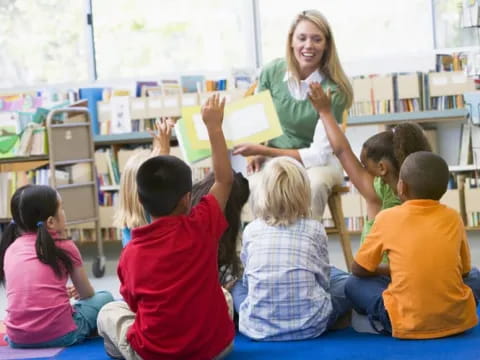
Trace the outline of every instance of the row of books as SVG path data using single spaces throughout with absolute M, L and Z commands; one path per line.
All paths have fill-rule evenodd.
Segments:
M 350 111 L 350 116 L 372 115 L 399 112 L 407 112 L 431 110 L 444 110 L 464 107 L 463 93 L 475 91 L 475 85 L 474 80 L 466 76 L 463 71 L 450 71 L 452 72 L 410 73 L 396 73 L 385 75 L 369 75 L 352 78 L 352 84 L 354 95 L 354 103 Z

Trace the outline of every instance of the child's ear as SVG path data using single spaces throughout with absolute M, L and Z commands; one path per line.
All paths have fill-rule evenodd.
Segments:
M 408 190 L 408 184 L 406 183 L 401 179 L 399 179 L 397 185 L 397 194 L 399 198 L 403 201 L 407 198 Z
M 381 159 L 377 164 L 380 176 L 386 176 L 389 170 L 389 163 L 385 160 Z
M 54 230 L 55 228 L 55 221 L 56 221 L 54 217 L 53 216 L 49 216 L 51 217 L 48 217 L 45 224 L 48 230 Z

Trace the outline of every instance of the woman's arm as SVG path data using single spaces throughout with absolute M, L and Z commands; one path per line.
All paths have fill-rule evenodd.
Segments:
M 74 266 L 71 274 L 70 275 L 73 284 L 80 299 L 88 298 L 94 295 L 94 290 L 89 280 L 85 270 L 83 266 Z
M 244 143 L 234 147 L 233 152 L 234 155 L 251 156 L 256 156 L 258 155 L 267 157 L 288 156 L 292 157 L 301 162 L 302 161 L 298 150 L 296 149 L 283 149 L 270 147 L 263 145 L 258 144 Z
M 362 165 L 353 152 L 347 138 L 338 125 L 331 111 L 330 94 L 324 92 L 321 85 L 313 82 L 310 86 L 310 91 L 309 98 L 313 106 L 317 110 L 325 128 L 326 133 L 333 150 L 334 154 L 338 157 L 350 180 L 367 202 L 371 202 L 377 205 L 380 204 L 380 200 L 375 192 L 373 185 L 373 177 Z

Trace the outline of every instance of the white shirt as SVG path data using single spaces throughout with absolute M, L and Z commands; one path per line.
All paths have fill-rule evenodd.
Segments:
M 299 149 L 299 154 L 305 168 L 319 166 L 334 165 L 338 166 L 338 160 L 334 155 L 325 130 L 322 120 L 319 118 L 315 129 L 312 142 L 308 148 Z M 323 80 L 323 76 L 318 70 L 310 74 L 305 80 L 301 80 L 299 84 L 290 72 L 287 71 L 283 81 L 287 81 L 288 88 L 291 96 L 297 100 L 306 100 L 309 92 L 309 87 L 310 83 L 315 82 L 321 83 Z

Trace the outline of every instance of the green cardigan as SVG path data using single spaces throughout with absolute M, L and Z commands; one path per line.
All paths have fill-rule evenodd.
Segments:
M 269 146 L 277 148 L 284 148 L 297 149 L 309 147 L 313 139 L 314 131 L 319 118 L 318 114 L 310 103 L 308 99 L 302 100 L 297 100 L 291 96 L 285 76 L 287 68 L 286 63 L 284 59 L 277 59 L 265 66 L 260 75 L 259 82 L 258 91 L 269 89 L 283 130 L 283 134 L 269 142 Z M 329 88 L 332 95 L 332 111 L 338 123 L 341 123 L 346 101 L 344 94 L 340 92 L 337 85 L 326 77 L 322 82 L 322 86 L 325 91 Z

